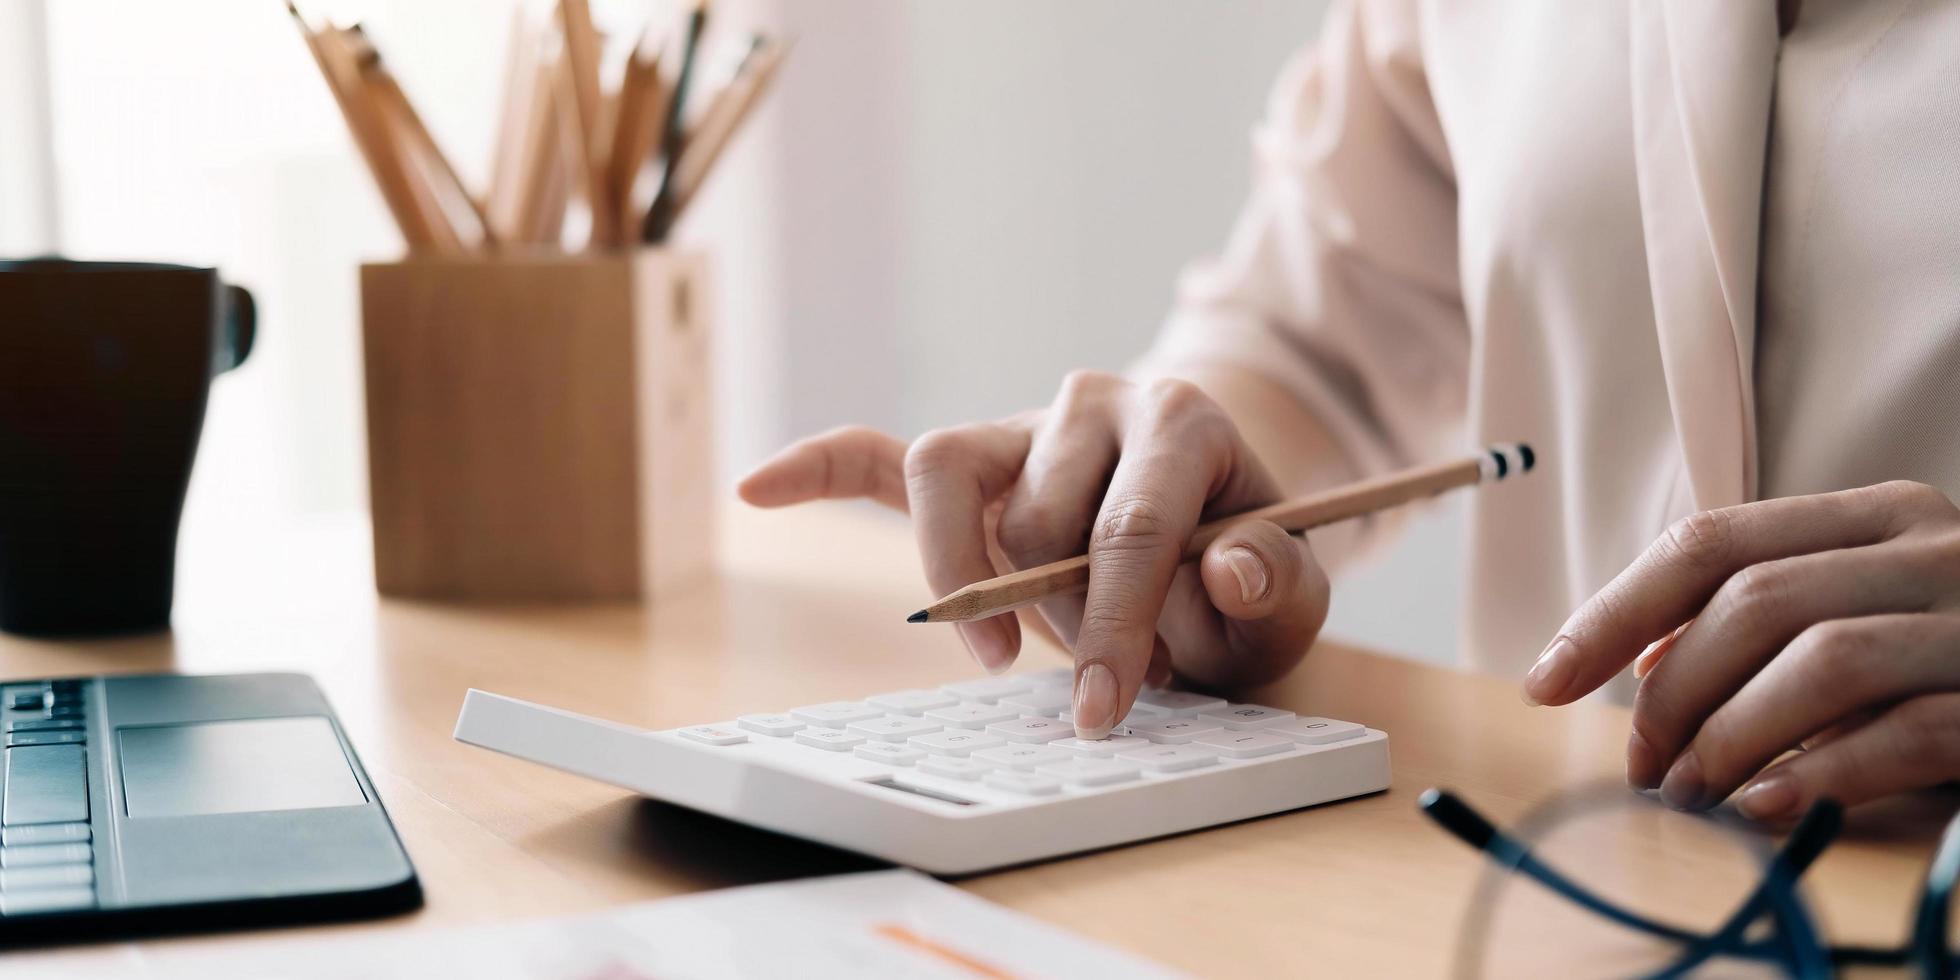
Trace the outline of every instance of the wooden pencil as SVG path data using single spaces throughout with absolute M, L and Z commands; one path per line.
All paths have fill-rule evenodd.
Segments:
M 558 177 L 561 140 L 557 130 L 558 120 L 560 63 L 558 53 L 549 48 L 551 37 L 539 37 L 541 51 L 532 66 L 533 78 L 518 172 L 517 217 L 515 241 L 532 244 L 544 243 L 555 224 L 551 216 L 555 208 L 552 202 L 558 196 L 551 184 Z
M 593 240 L 607 246 L 618 244 L 620 237 L 616 224 L 617 208 L 610 199 L 605 180 L 606 166 L 601 144 L 602 99 L 599 72 L 600 47 L 587 0 L 559 0 L 557 9 L 564 36 L 564 55 L 571 105 L 569 130 L 575 137 L 576 159 L 572 162 L 591 213 Z
M 1193 534 L 1184 553 L 1185 561 L 1196 560 L 1218 535 L 1237 522 L 1256 519 L 1271 521 L 1292 534 L 1372 513 L 1454 489 L 1531 471 L 1536 457 L 1528 445 L 1513 443 L 1493 445 L 1480 453 L 1451 461 L 1418 467 L 1266 506 L 1201 525 Z M 1086 591 L 1090 578 L 1090 558 L 1083 555 L 1011 573 L 964 587 L 908 617 L 908 622 L 965 622 L 991 617 L 1053 598 Z
M 642 240 L 649 243 L 657 243 L 670 223 L 671 189 L 684 135 L 685 109 L 708 16 L 708 0 L 695 0 L 689 16 L 676 78 L 671 94 L 661 146 L 663 172 L 661 185 L 641 224 L 640 232 Z
M 373 108 L 362 96 L 357 69 L 332 28 L 316 32 L 291 0 L 287 6 L 348 126 L 349 131 L 410 251 L 420 251 L 438 247 L 438 240 L 405 175 L 401 160 L 393 153 L 379 127 Z
M 660 58 L 657 46 L 649 52 L 647 38 L 643 35 L 626 64 L 620 87 L 607 165 L 606 184 L 618 213 L 617 219 L 622 230 L 631 227 L 635 216 L 634 193 L 639 174 L 650 158 L 655 141 L 665 126 L 668 101 L 660 76 Z
M 491 163 L 489 188 L 485 196 L 485 208 L 501 242 L 519 241 L 522 226 L 525 156 L 534 100 L 539 97 L 536 88 L 541 44 L 531 21 L 521 4 L 514 9 L 504 70 L 504 90 Z
M 398 82 L 386 67 L 377 48 L 357 25 L 348 32 L 364 82 L 374 94 L 378 114 L 401 131 L 407 139 L 404 149 L 408 163 L 435 183 L 429 191 L 435 197 L 440 219 L 453 228 L 452 212 L 459 207 L 467 211 L 478 230 L 477 246 L 495 248 L 496 234 L 481 203 L 473 196 Z
M 673 172 L 670 206 L 666 209 L 658 237 L 664 239 L 698 193 L 723 153 L 767 90 L 788 52 L 788 44 L 760 42 L 743 63 L 741 71 L 713 99 L 697 125 L 690 130 L 683 143 L 678 163 Z
M 464 250 L 462 240 L 426 170 L 417 165 L 412 135 L 385 103 L 383 92 L 370 84 L 364 64 L 375 55 L 361 26 L 357 23 L 346 28 L 330 29 L 322 33 L 321 38 L 347 78 L 350 89 L 360 103 L 386 158 L 393 162 L 408 191 L 410 199 L 434 238 L 433 246 L 436 251 L 454 254 Z

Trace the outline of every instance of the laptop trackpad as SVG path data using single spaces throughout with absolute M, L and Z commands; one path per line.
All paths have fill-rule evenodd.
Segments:
M 117 729 L 118 744 L 126 811 L 130 818 L 169 817 L 351 806 L 367 802 L 328 719 L 321 716 L 290 717 Z

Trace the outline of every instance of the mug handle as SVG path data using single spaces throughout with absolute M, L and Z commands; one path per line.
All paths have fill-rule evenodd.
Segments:
M 252 351 L 256 335 L 256 305 L 251 293 L 239 286 L 227 284 L 224 288 L 226 300 L 223 321 L 223 345 L 214 358 L 215 374 L 231 370 L 244 362 Z

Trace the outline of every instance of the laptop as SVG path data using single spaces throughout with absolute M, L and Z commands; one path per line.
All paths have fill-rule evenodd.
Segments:
M 41 942 L 70 936 L 218 928 L 288 921 L 366 917 L 417 907 L 422 898 L 415 870 L 356 754 L 319 687 L 304 674 L 268 673 L 214 676 L 148 675 L 0 682 L 0 727 L 5 737 L 4 782 L 0 782 L 0 943 Z

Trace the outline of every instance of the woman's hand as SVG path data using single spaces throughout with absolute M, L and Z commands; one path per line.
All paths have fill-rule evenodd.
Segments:
M 1919 483 L 1895 482 L 1847 491 L 1766 501 L 1697 514 L 1676 524 L 1632 565 L 1573 615 L 1525 679 L 1525 697 L 1534 703 L 1565 704 L 1600 686 L 1638 657 L 1641 674 L 1627 754 L 1627 778 L 1637 789 L 1659 787 L 1664 801 L 1681 808 L 1707 808 L 1748 782 L 1737 802 L 1744 814 L 1769 821 L 1795 817 L 1821 795 L 1849 804 L 1960 778 L 1960 510 L 1938 490 Z M 1807 751 L 1770 766 L 1792 747 Z
M 1290 669 L 1306 651 L 1326 616 L 1329 583 L 1305 543 L 1268 522 L 1245 522 L 1217 538 L 1196 565 L 1183 564 L 1182 553 L 1197 524 L 1276 501 L 1281 494 L 1223 410 L 1193 384 L 1170 380 L 1139 386 L 1107 373 L 1081 372 L 1070 375 L 1052 406 L 1001 420 L 934 431 L 910 444 L 868 429 L 847 427 L 790 446 L 744 479 L 738 493 L 750 504 L 772 508 L 822 498 L 868 497 L 912 514 L 929 585 L 938 596 L 1008 571 L 1088 552 L 1092 564 L 1088 594 L 1042 602 L 1038 612 L 1056 636 L 1075 651 L 1075 721 L 1083 737 L 1102 737 L 1127 713 L 1143 683 L 1167 684 L 1173 671 L 1203 685 L 1242 685 L 1265 681 Z M 974 657 L 991 673 L 1005 669 L 1019 652 L 1020 630 L 1016 616 L 1005 615 L 958 626 Z

